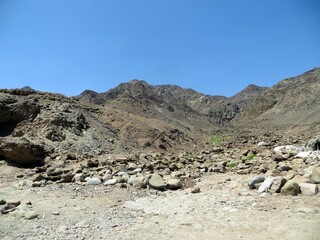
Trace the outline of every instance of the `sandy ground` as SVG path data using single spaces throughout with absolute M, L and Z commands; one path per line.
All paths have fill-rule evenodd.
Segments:
M 35 188 L 28 186 L 28 181 L 14 178 L 18 173 L 26 170 L 5 166 L 0 166 L 0 198 L 10 201 L 20 200 L 22 203 L 15 212 L 0 216 L 0 239 L 95 239 L 190 239 L 286 239 L 313 240 L 320 239 L 320 194 L 313 196 L 304 196 L 300 195 L 295 197 L 268 194 L 258 195 L 256 191 L 248 189 L 247 184 L 252 175 L 216 174 L 204 176 L 197 184 L 202 190 L 197 194 L 192 194 L 189 189 L 174 191 L 159 192 L 152 190 L 141 190 L 102 186 L 91 186 L 72 184 L 51 184 L 44 187 Z M 27 220 L 22 215 L 27 211 L 34 211 L 39 215 L 36 219 Z M 30 201 L 32 206 L 25 205 Z

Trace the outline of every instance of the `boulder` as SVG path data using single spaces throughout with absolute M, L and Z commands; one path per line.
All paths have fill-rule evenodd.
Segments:
M 117 179 L 108 179 L 110 180 L 107 180 L 102 184 L 106 186 L 109 185 L 114 185 L 118 182 Z
M 134 188 L 139 188 L 137 189 L 145 188 L 147 184 L 146 185 L 145 177 L 141 176 L 137 177 L 136 176 L 133 180 L 132 185 Z
M 281 192 L 282 195 L 290 195 L 295 196 L 299 194 L 300 193 L 300 189 L 299 184 L 293 181 L 294 180 L 291 180 L 287 181 L 285 185 L 282 187 Z
M 248 183 L 248 187 L 251 189 L 256 189 L 260 183 L 264 182 L 265 178 L 263 176 L 259 175 L 255 176 L 250 180 L 250 182 Z
M 66 183 L 71 182 L 75 174 L 71 172 L 67 172 L 69 173 L 63 173 L 61 176 L 60 182 L 62 183 Z
M 90 177 L 87 181 L 87 184 L 90 185 L 98 185 L 102 184 L 102 182 L 99 178 L 95 177 L 91 178 Z
M 167 189 L 174 190 L 180 189 L 182 186 L 182 184 L 180 180 L 178 179 L 172 179 L 168 180 L 166 185 Z
M 278 176 L 276 177 L 275 177 L 270 190 L 271 192 L 280 193 L 281 189 L 285 184 L 286 183 L 286 179 L 284 177 Z
M 25 165 L 29 165 L 38 163 L 44 160 L 46 152 L 44 146 L 39 144 L 33 143 L 28 140 L 25 138 L 16 138 L 6 137 L 4 138 L 0 138 L 0 156 L 13 162 Z
M 320 182 L 320 167 L 314 167 L 313 171 L 312 169 L 311 177 L 310 177 L 313 182 L 317 184 L 319 184 Z
M 318 186 L 316 184 L 306 183 L 300 183 L 299 186 L 301 190 L 301 193 L 304 195 L 316 195 L 318 192 Z
M 271 187 L 272 184 L 274 180 L 274 177 L 273 176 L 269 176 L 269 178 L 268 176 L 260 186 L 258 190 L 258 193 L 268 192 Z
M 150 179 L 149 180 L 149 186 L 152 188 L 159 190 L 164 190 L 166 186 L 166 185 L 163 179 L 158 173 L 153 173 L 155 174 L 152 174 Z

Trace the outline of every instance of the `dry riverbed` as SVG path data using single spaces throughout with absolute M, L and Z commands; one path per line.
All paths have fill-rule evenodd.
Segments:
M 74 184 L 50 184 L 44 187 L 31 187 L 23 180 L 16 180 L 8 169 L 4 170 L 0 178 L 0 198 L 9 201 L 21 201 L 21 205 L 14 211 L 7 214 L 0 214 L 0 239 L 88 239 L 192 239 L 307 239 L 320 239 L 320 195 L 308 196 L 287 196 L 265 193 L 258 195 L 256 190 L 249 190 L 247 184 L 253 175 L 239 175 L 232 173 L 206 175 L 196 183 L 201 189 L 200 193 L 193 194 L 189 189 L 162 192 L 154 190 L 139 190 L 132 188 L 121 188 L 117 186 L 93 186 Z M 29 220 L 24 217 L 27 212 L 35 217 Z

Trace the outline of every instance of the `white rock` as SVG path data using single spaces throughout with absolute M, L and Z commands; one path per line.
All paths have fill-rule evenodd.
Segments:
M 87 182 L 88 185 L 98 185 L 102 184 L 102 182 L 99 178 L 95 177 L 88 179 Z
M 141 168 L 137 168 L 132 171 L 133 174 L 142 172 L 142 169 Z
M 259 141 L 258 146 L 268 146 L 269 144 L 263 141 L 261 142 L 260 143 Z
M 129 174 L 125 172 L 119 172 L 115 175 L 120 176 L 127 176 Z
M 294 157 L 299 158 L 305 159 L 308 158 L 311 152 L 312 151 L 306 151 L 304 152 L 300 152 Z
M 117 183 L 117 179 L 111 179 L 109 180 L 108 180 L 102 184 L 106 185 L 115 185 Z
M 305 195 L 314 195 L 318 193 L 318 186 L 316 184 L 308 183 L 299 183 L 300 189 L 302 194 Z
M 260 186 L 258 190 L 258 193 L 268 192 L 269 188 L 270 189 L 272 184 L 274 180 L 274 177 L 272 176 L 270 176 L 265 179 L 265 180 Z

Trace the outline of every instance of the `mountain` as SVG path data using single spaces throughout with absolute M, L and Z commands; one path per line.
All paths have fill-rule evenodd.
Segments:
M 234 96 L 230 98 L 231 102 L 235 103 L 236 104 L 242 109 L 244 108 L 256 98 L 261 95 L 264 91 L 268 89 L 267 87 L 262 87 L 252 84 L 250 84 L 244 89 L 238 93 Z
M 316 68 L 307 72 L 306 72 L 301 75 L 283 80 L 261 93 L 261 95 L 256 97 L 237 118 L 237 123 L 244 125 L 253 124 L 266 126 L 291 126 L 313 124 L 319 123 L 320 119 L 320 68 Z
M 112 153 L 162 152 L 191 152 L 207 148 L 210 136 L 215 134 L 222 135 L 227 134 L 235 141 L 242 138 L 237 138 L 237 134 L 246 133 L 251 138 L 261 138 L 266 132 L 269 137 L 271 132 L 281 136 L 289 133 L 304 132 L 305 138 L 310 137 L 319 132 L 320 108 L 319 104 L 320 84 L 320 69 L 316 68 L 297 77 L 286 79 L 269 88 L 250 85 L 233 97 L 215 96 L 204 95 L 191 89 L 186 89 L 173 85 L 159 85 L 153 86 L 142 80 L 134 80 L 120 85 L 103 93 L 87 90 L 75 97 L 67 97 L 63 95 L 36 91 L 28 87 L 21 89 L 0 89 L 0 157 L 11 159 L 17 159 L 16 151 L 26 164 L 49 155 L 53 158 L 59 155 L 72 156 L 76 154 L 78 159 Z

